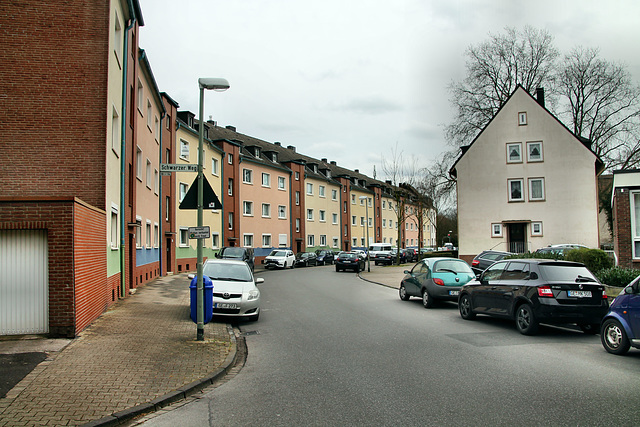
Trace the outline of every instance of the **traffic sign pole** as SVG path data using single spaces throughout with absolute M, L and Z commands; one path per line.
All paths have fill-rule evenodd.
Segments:
M 204 87 L 200 86 L 199 115 L 199 127 L 198 160 L 198 177 L 197 212 L 197 225 L 199 228 L 203 226 L 203 171 L 202 165 L 203 152 L 203 130 L 204 100 Z M 204 300 L 203 277 L 203 239 L 197 239 L 197 330 L 197 341 L 204 341 L 204 313 L 203 304 Z

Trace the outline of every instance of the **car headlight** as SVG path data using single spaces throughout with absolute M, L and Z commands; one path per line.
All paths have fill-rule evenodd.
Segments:
M 258 299 L 260 294 L 259 290 L 255 289 L 256 290 L 252 290 L 249 292 L 248 299 L 249 301 L 253 300 Z

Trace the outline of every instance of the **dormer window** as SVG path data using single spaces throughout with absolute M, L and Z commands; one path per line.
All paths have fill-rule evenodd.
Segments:
M 260 157 L 260 148 L 257 147 L 254 149 L 255 157 L 258 158 Z
M 275 153 L 272 153 L 272 160 L 273 162 L 277 162 L 277 153 L 273 152 Z

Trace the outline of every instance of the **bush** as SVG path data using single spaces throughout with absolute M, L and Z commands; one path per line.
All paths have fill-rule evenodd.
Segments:
M 640 274 L 640 270 L 631 269 L 627 268 L 613 267 L 614 268 L 609 268 L 598 271 L 595 275 L 599 279 L 601 283 L 614 287 L 624 287 L 636 278 Z
M 573 249 L 566 253 L 565 260 L 583 263 L 592 273 L 596 273 L 604 269 L 613 268 L 613 263 L 610 257 L 603 250 L 597 249 L 580 248 L 578 249 Z

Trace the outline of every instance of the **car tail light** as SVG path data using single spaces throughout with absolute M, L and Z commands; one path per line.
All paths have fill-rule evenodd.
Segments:
M 475 260 L 475 258 L 472 262 L 472 266 L 478 266 L 479 264 L 479 260 Z
M 433 280 L 434 284 L 441 286 L 444 286 L 444 282 L 443 280 L 438 278 L 434 278 Z
M 550 287 L 548 286 L 542 286 L 538 287 L 538 296 L 541 297 L 554 297 L 553 293 Z
M 607 290 L 603 289 L 602 296 L 603 299 L 608 299 L 608 297 L 606 293 L 606 291 Z

